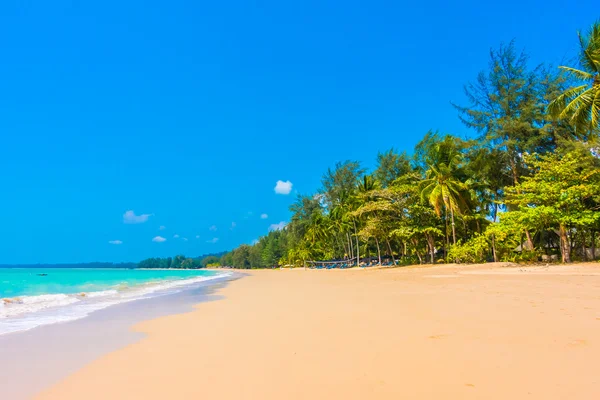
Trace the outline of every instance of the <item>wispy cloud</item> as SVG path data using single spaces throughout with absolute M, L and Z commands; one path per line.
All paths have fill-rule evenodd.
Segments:
M 196 239 L 200 239 L 200 235 L 196 235 L 196 237 L 195 235 Z
M 281 230 L 285 228 L 287 224 L 285 221 L 282 221 L 276 224 L 271 224 L 269 227 L 269 231 L 276 231 Z
M 146 214 L 136 215 L 134 211 L 132 210 L 127 210 L 123 215 L 123 222 L 126 224 L 137 224 L 147 222 L 149 218 L 153 214 Z
M 231 225 L 230 229 L 232 230 L 236 228 L 237 224 L 234 222 L 232 222 Z
M 261 214 L 260 218 L 262 219 L 266 219 L 268 218 L 268 214 L 264 213 L 262 214 Z
M 292 190 L 292 186 L 293 186 L 292 182 L 288 181 L 284 181 L 278 180 L 274 189 L 275 193 L 277 194 L 288 195 Z
M 165 230 L 166 228 L 166 226 L 162 225 L 159 227 L 159 230 Z
M 217 227 L 216 225 L 212 225 L 209 229 L 211 231 L 217 231 Z
M 188 238 L 185 237 L 181 239 L 184 241 L 188 241 Z
M 123 243 L 121 240 L 111 240 L 107 243 L 115 245 L 119 245 Z
M 209 243 L 213 244 L 217 243 L 219 239 L 215 237 L 216 238 L 213 238 L 207 241 L 207 243 Z
M 159 243 L 164 242 L 168 239 L 165 238 L 160 236 L 157 236 L 153 238 L 152 241 L 155 242 Z
M 176 234 L 174 234 L 173 237 L 174 238 L 176 239 L 180 237 L 180 235 Z

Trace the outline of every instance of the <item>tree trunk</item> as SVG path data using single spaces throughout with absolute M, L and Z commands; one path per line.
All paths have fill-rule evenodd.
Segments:
M 511 155 L 511 159 L 510 163 L 513 180 L 513 185 L 515 186 L 519 183 L 518 180 L 518 175 L 516 162 L 515 162 L 513 157 Z
M 419 264 L 423 264 L 423 260 L 419 252 L 417 251 L 415 251 L 416 254 L 419 260 Z
M 380 249 L 379 242 L 376 236 L 375 238 L 377 249 L 378 255 L 379 265 L 381 265 L 381 254 Z
M 344 241 L 340 239 L 340 237 L 339 235 L 335 235 L 335 242 L 338 246 L 342 247 L 342 248 L 344 255 L 344 257 L 347 253 L 346 247 Z
M 393 251 L 390 244 L 389 240 L 386 238 L 387 245 L 390 252 L 390 255 L 392 259 L 394 266 L 395 264 L 395 259 L 393 255 Z
M 588 261 L 587 253 L 586 242 L 585 231 L 582 231 L 581 238 L 582 236 L 582 245 L 583 259 L 584 261 Z
M 562 262 L 565 263 L 569 263 L 571 262 L 570 253 L 570 247 L 567 230 L 565 226 L 561 224 L 559 227 L 560 244 L 561 248 Z
M 413 240 L 413 244 L 415 245 L 415 254 L 417 255 L 420 264 L 423 264 L 423 260 L 422 256 L 421 256 L 417 246 L 419 244 L 415 241 L 417 240 Z
M 595 230 L 592 230 L 591 233 L 591 244 L 592 260 L 594 260 L 596 259 L 596 255 L 595 236 Z
M 446 244 L 444 248 L 444 259 L 446 263 L 447 261 L 447 253 L 449 245 L 448 225 L 448 216 L 447 209 L 448 208 L 444 207 L 445 213 L 445 219 L 444 217 L 445 223 L 445 232 Z
M 434 238 L 432 234 L 428 234 L 427 236 L 427 240 L 430 248 L 430 252 L 431 264 L 435 264 L 435 247 Z
M 350 259 L 352 259 L 354 258 L 354 254 L 353 243 L 348 232 L 346 232 L 348 242 L 350 251 L 350 256 L 349 254 Z
M 353 221 L 355 235 L 356 237 L 356 250 L 357 258 L 356 256 L 357 261 L 356 265 L 359 266 L 360 266 L 360 253 L 359 244 L 359 240 L 356 227 L 356 223 L 357 222 Z
M 498 261 L 497 256 L 495 241 L 495 235 L 492 234 L 491 236 L 492 246 L 493 258 L 494 262 L 496 262 Z
M 527 246 L 528 250 L 532 250 L 534 249 L 534 245 L 531 234 L 528 229 L 525 229 L 525 233 L 527 240 Z
M 450 209 L 451 215 L 451 220 L 453 239 L 453 244 L 456 245 L 456 237 L 455 222 L 453 209 L 452 208 Z

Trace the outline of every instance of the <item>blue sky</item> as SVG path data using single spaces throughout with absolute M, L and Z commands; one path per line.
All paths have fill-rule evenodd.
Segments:
M 579 1 L 576 5 L 561 1 L 447 2 L 312 1 L 208 2 L 186 1 L 5 1 L 0 5 L 0 36 L 4 40 L 0 57 L 0 184 L 0 263 L 135 261 L 148 257 L 182 254 L 194 256 L 249 243 L 289 216 L 288 207 L 297 193 L 315 192 L 323 172 L 338 160 L 355 159 L 372 168 L 377 152 L 392 148 L 410 150 L 429 128 L 459 135 L 467 135 L 449 101 L 464 102 L 462 86 L 486 66 L 489 49 L 514 39 L 531 54 L 532 62 L 557 63 L 576 54 L 576 30 L 585 29 L 600 15 L 592 15 L 597 1 Z M 293 183 L 290 194 L 277 194 L 274 189 L 277 181 Z M 157 235 L 167 239 L 161 242 L 152 241 Z

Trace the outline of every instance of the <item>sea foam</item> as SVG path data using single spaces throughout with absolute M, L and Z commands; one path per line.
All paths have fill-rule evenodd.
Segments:
M 177 292 L 191 285 L 207 281 L 226 278 L 232 275 L 230 272 L 215 275 L 195 277 L 187 279 L 151 282 L 131 287 L 125 286 L 119 286 L 115 289 L 69 294 L 48 294 L 33 296 L 24 296 L 4 299 L 0 300 L 0 335 L 15 332 L 28 330 L 40 326 L 54 323 L 71 321 L 82 318 L 95 311 L 103 309 L 113 305 Z

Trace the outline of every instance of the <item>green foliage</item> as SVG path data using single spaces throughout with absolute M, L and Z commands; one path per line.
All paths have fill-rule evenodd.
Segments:
M 200 259 L 194 258 L 187 258 L 183 255 L 178 255 L 173 258 L 151 258 L 143 260 L 138 263 L 138 268 L 145 268 L 152 269 L 156 268 L 167 269 L 195 269 L 203 267 Z
M 518 263 L 533 263 L 538 261 L 540 256 L 540 252 L 535 250 L 526 250 L 526 249 L 520 252 L 514 252 L 507 255 L 503 258 L 503 261 Z
M 374 172 L 375 179 L 384 187 L 390 186 L 395 179 L 411 172 L 412 170 L 409 156 L 404 152 L 399 154 L 394 151 L 394 149 L 391 149 L 384 153 L 379 153 L 377 156 L 377 166 Z
M 214 267 L 219 265 L 220 257 L 212 255 L 211 256 L 207 256 L 203 258 L 202 257 L 201 264 L 204 267 L 208 267 L 209 265 Z
M 598 160 L 589 153 L 572 152 L 562 156 L 555 154 L 548 154 L 544 156 L 531 155 L 525 157 L 532 171 L 532 175 L 515 187 L 507 189 L 507 203 L 516 206 L 515 211 L 510 211 L 508 217 L 526 229 L 535 230 L 557 230 L 561 240 L 561 250 L 564 262 L 570 262 L 570 247 L 568 230 L 573 229 L 589 229 L 598 225 L 600 218 L 598 207 L 600 203 L 600 168 L 598 168 Z
M 453 260 L 459 263 L 473 263 L 485 261 L 490 249 L 490 245 L 486 236 L 481 234 L 477 234 L 464 243 L 459 243 L 450 246 L 448 257 Z
M 334 169 L 328 169 L 322 179 L 322 192 L 328 205 L 331 206 L 342 203 L 347 199 L 349 193 L 353 192 L 359 177 L 363 175 L 365 171 L 357 161 L 336 162 Z
M 459 180 L 459 170 L 463 155 L 460 150 L 456 145 L 455 139 L 448 135 L 431 147 L 425 157 L 425 163 L 427 167 L 425 174 L 425 179 L 421 180 L 420 185 L 422 198 L 430 203 L 439 217 L 442 213 L 442 209 L 458 214 L 467 208 L 466 199 L 468 195 L 467 189 L 463 182 Z

